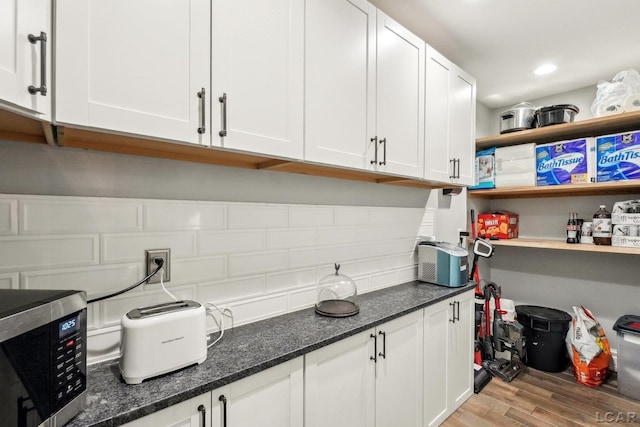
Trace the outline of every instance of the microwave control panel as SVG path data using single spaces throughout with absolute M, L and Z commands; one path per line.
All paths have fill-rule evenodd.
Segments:
M 52 404 L 54 411 L 61 408 L 75 397 L 82 393 L 86 388 L 86 308 L 71 315 L 55 321 L 51 324 L 52 346 L 52 373 L 53 377 Z

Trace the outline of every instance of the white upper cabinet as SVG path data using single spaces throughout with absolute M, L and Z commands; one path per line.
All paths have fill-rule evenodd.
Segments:
M 50 31 L 51 2 L 46 0 L 0 0 L 0 69 L 0 103 L 4 103 L 8 106 L 45 120 L 50 120 L 51 100 L 50 70 L 51 58 L 51 43 L 52 35 Z
M 474 79 L 431 47 L 427 45 L 426 68 L 425 132 L 425 178 L 430 180 L 465 185 L 472 185 L 475 156 L 475 137 L 476 83 Z
M 378 10 L 377 17 L 377 50 L 376 133 L 378 140 L 378 150 L 377 154 L 378 170 L 400 175 L 423 177 L 424 143 L 424 90 L 425 68 L 425 42 Z
M 303 155 L 304 4 L 302 0 L 213 0 L 212 5 L 212 106 L 213 144 L 229 148 L 292 158 L 301 159 Z
M 365 1 L 345 0 L 306 0 L 305 65 L 305 160 L 422 178 L 423 170 L 424 124 L 424 63 L 425 45 L 423 41 Z
M 361 169 L 376 168 L 367 157 L 367 150 L 375 133 L 376 9 L 365 0 L 306 0 L 305 25 L 305 160 Z
M 209 107 L 210 55 L 210 6 L 208 0 L 188 0 L 165 2 L 149 0 L 57 0 L 56 5 L 56 77 L 55 120 L 59 123 L 97 128 L 191 143 L 210 145 L 211 136 L 207 113 Z

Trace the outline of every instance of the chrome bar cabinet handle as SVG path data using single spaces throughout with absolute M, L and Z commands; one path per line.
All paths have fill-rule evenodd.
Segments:
M 222 130 L 219 131 L 219 136 L 222 137 L 226 137 L 227 135 L 227 93 L 222 93 L 224 94 L 220 97 L 218 99 L 221 104 L 221 112 Z
M 379 356 L 385 359 L 386 359 L 386 333 L 383 331 L 379 331 L 379 335 L 381 335 L 383 339 L 383 347 L 382 352 L 378 353 Z
M 378 160 L 378 149 L 377 136 L 374 137 L 369 140 L 374 143 L 374 147 L 375 151 L 374 160 L 372 160 L 371 159 L 370 164 L 376 164 Z
M 31 84 L 28 88 L 28 92 L 33 95 L 37 94 L 39 92 L 42 96 L 46 96 L 47 92 L 46 81 L 46 52 L 47 36 L 45 32 L 41 32 L 39 37 L 32 34 L 28 34 L 28 39 L 31 44 L 41 43 L 40 48 L 40 87 L 36 87 Z
M 199 134 L 204 134 L 206 131 L 206 114 L 205 110 L 206 104 L 206 96 L 205 98 L 206 92 L 204 87 L 196 94 L 200 100 L 200 125 L 197 130 Z
M 223 395 L 219 395 L 219 400 L 222 404 L 222 420 L 223 422 L 222 427 L 227 427 L 227 398 Z
M 206 409 L 204 405 L 199 405 L 197 409 L 200 413 L 200 424 L 202 427 L 206 427 Z

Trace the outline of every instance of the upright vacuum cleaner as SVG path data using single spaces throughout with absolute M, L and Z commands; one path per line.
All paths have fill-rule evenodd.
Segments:
M 525 353 L 524 327 L 517 322 L 507 321 L 502 319 L 503 312 L 500 305 L 501 288 L 492 282 L 487 283 L 481 290 L 480 281 L 477 272 L 477 264 L 479 257 L 490 258 L 494 252 L 493 246 L 485 240 L 479 238 L 474 241 L 474 258 L 470 276 L 471 280 L 475 279 L 477 284 L 476 291 L 476 299 L 484 300 L 483 304 L 476 303 L 476 339 L 474 360 L 476 367 L 474 374 L 474 390 L 477 394 L 490 380 L 492 376 L 497 376 L 509 383 L 524 369 L 519 362 L 495 357 L 495 352 L 508 351 L 522 359 Z M 490 304 L 491 297 L 495 300 L 494 318 L 492 323 Z

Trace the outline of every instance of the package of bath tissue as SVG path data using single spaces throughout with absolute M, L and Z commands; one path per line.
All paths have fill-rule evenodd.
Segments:
M 587 183 L 595 181 L 595 143 L 593 138 L 581 138 L 581 139 L 557 142 L 545 144 L 541 144 L 536 147 L 536 171 L 537 177 L 536 182 L 538 186 L 569 184 Z
M 596 140 L 597 182 L 622 181 L 640 179 L 640 132 L 630 132 L 598 137 Z

